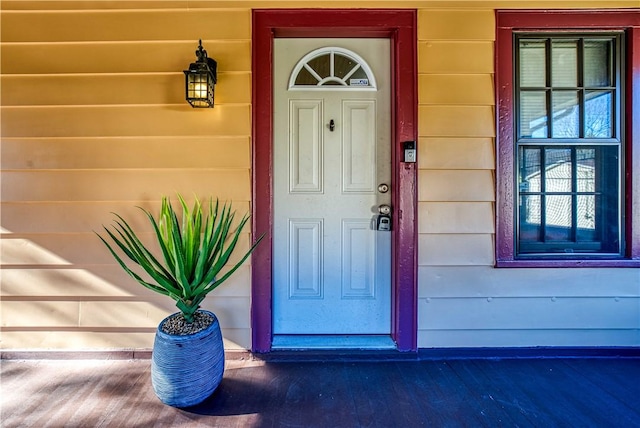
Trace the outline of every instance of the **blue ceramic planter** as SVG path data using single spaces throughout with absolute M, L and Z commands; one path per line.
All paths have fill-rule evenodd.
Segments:
M 206 329 L 195 334 L 182 336 L 166 334 L 162 330 L 162 326 L 167 318 L 160 323 L 157 330 L 152 354 L 151 375 L 153 389 L 160 400 L 165 404 L 176 407 L 189 407 L 202 402 L 212 394 L 221 382 L 224 370 L 224 350 L 221 332 L 218 320 L 212 312 L 202 311 L 214 316 L 214 323 Z

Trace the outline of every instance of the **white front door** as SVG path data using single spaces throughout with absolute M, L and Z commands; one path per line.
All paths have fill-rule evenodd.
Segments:
M 390 41 L 386 39 L 281 39 L 274 39 L 274 174 L 273 323 L 274 343 L 295 346 L 295 338 L 314 337 L 327 347 L 353 335 L 389 336 L 391 328 L 391 231 L 377 230 L 378 206 L 391 204 L 390 153 Z M 298 74 L 301 82 L 318 81 L 318 86 L 289 87 Z M 331 52 L 314 58 L 305 55 L 314 52 Z M 310 59 L 303 68 L 304 58 Z

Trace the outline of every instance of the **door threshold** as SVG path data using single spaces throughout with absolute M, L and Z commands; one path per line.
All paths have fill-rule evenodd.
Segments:
M 390 336 L 386 335 L 273 335 L 272 350 L 393 350 L 397 349 L 397 345 Z

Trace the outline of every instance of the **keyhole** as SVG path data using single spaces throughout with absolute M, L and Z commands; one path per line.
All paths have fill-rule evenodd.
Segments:
M 335 123 L 333 119 L 331 119 L 329 123 L 329 128 L 331 132 L 333 132 L 335 128 Z

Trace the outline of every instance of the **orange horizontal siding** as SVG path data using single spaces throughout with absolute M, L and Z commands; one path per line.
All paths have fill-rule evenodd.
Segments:
M 3 174 L 2 187 L 2 195 L 4 202 L 105 201 L 126 201 L 137 202 L 141 200 L 159 200 L 162 195 L 175 193 L 203 195 L 215 194 L 221 199 L 248 201 L 251 197 L 249 171 L 243 170 L 196 170 L 187 172 L 178 170 L 155 170 L 147 171 L 125 170 L 49 171 L 15 172 L 7 172 Z
M 180 70 L 171 73 L 87 74 L 5 75 L 0 78 L 0 87 L 3 106 L 33 106 L 124 105 L 129 104 L 162 105 L 172 104 L 183 105 L 185 101 L 184 75 Z M 249 104 L 251 97 L 251 76 L 249 72 L 220 72 L 215 90 L 215 104 Z M 189 64 L 185 63 L 182 68 L 187 68 Z
M 81 137 L 3 138 L 1 165 L 3 170 L 16 170 L 83 169 L 87 170 L 102 169 L 179 169 L 183 170 L 206 169 L 249 169 L 251 164 L 250 151 L 250 140 L 249 136 L 227 137 L 205 136 L 151 136 L 147 137 Z
M 21 43 L 3 43 L 0 65 L 3 74 L 50 74 L 73 73 L 147 73 L 160 72 L 169 73 L 183 70 L 196 60 L 195 52 L 197 41 L 163 41 L 99 42 Z M 250 41 L 203 40 L 203 44 L 209 56 L 217 61 L 220 72 L 250 71 Z
M 62 11 L 38 14 L 19 12 L 7 13 L 3 15 L 0 37 L 3 42 L 68 42 L 81 41 L 85 42 L 147 40 L 189 40 L 192 44 L 200 39 L 208 40 L 219 39 L 250 39 L 250 14 L 249 9 L 206 10 L 186 9 L 140 10 L 114 10 Z M 166 3 L 167 8 L 172 7 Z
M 2 115 L 2 134 L 4 138 L 19 137 L 97 137 L 138 136 L 142 137 L 157 136 L 249 136 L 251 131 L 251 119 L 249 105 L 226 105 L 211 109 L 193 109 L 184 103 L 176 107 L 156 106 L 117 106 L 49 107 L 2 107 L 0 111 Z

